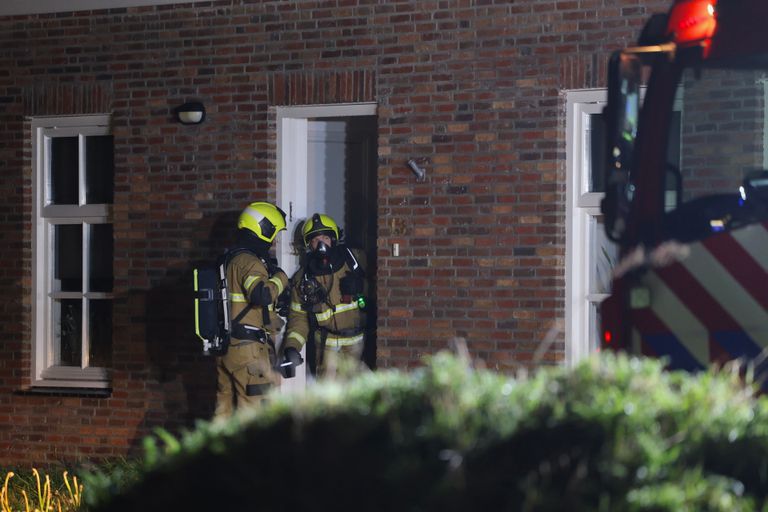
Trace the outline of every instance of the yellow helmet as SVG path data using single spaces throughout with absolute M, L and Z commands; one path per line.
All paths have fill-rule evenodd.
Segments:
M 238 229 L 246 229 L 253 233 L 260 239 L 271 244 L 279 232 L 286 229 L 285 213 L 281 209 L 270 203 L 264 202 L 255 202 L 248 205 L 243 211 L 239 217 L 237 225 Z
M 305 221 L 302 229 L 304 242 L 306 246 L 309 246 L 312 238 L 319 235 L 325 235 L 330 236 L 333 245 L 339 240 L 339 230 L 335 221 L 330 217 L 323 214 L 316 213 L 310 218 Z

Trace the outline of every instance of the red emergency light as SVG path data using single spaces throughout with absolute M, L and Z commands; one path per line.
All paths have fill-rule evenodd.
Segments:
M 716 10 L 717 0 L 682 0 L 675 4 L 670 13 L 667 28 L 667 32 L 675 43 L 685 46 L 689 43 L 699 43 L 704 47 L 705 57 L 708 52 L 711 39 L 717 27 Z

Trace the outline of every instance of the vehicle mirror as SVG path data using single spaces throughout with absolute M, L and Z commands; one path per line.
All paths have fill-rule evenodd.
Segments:
M 624 233 L 633 193 L 633 188 L 630 181 L 631 170 L 640 109 L 640 86 L 642 78 L 642 61 L 637 55 L 620 52 L 615 52 L 609 61 L 608 90 L 608 103 L 605 109 L 606 128 L 606 194 L 601 208 L 605 218 L 606 233 L 611 240 L 619 241 Z
M 759 171 L 753 172 L 746 176 L 743 181 L 743 185 L 740 191 L 743 200 L 751 201 L 753 202 L 758 201 L 764 204 L 768 205 L 768 170 L 761 170 Z

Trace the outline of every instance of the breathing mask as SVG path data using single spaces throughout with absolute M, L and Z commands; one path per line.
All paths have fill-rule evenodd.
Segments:
M 320 240 L 310 254 L 311 257 L 314 261 L 314 266 L 319 270 L 325 270 L 329 268 L 330 264 L 330 248 L 323 242 Z

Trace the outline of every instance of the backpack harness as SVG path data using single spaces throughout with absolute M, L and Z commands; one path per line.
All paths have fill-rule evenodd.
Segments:
M 266 330 L 239 323 L 255 304 L 249 303 L 235 318 L 230 321 L 229 287 L 227 281 L 227 268 L 233 257 L 242 252 L 252 252 L 244 248 L 237 248 L 228 251 L 217 258 L 216 263 L 193 269 L 195 328 L 196 335 L 203 341 L 203 354 L 220 356 L 226 353 L 232 337 L 246 341 L 242 343 L 256 341 L 274 346 L 273 342 Z M 262 305 L 263 325 L 269 325 L 270 321 L 268 305 Z M 270 262 L 264 262 L 269 270 Z

